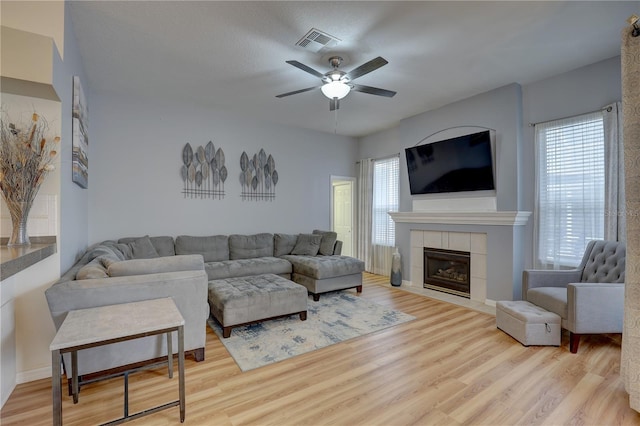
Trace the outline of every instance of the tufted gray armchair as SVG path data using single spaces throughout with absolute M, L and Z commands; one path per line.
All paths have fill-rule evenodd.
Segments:
M 573 354 L 577 352 L 581 334 L 622 333 L 623 321 L 625 267 L 626 247 L 620 242 L 596 240 L 588 243 L 582 260 L 578 268 L 570 270 L 524 270 L 523 275 L 523 298 L 528 301 L 560 316 L 562 327 L 570 332 L 570 350 Z

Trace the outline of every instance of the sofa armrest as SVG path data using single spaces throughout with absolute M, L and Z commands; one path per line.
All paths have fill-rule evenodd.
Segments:
M 88 308 L 167 297 L 172 297 L 187 323 L 197 322 L 202 324 L 203 329 L 208 316 L 207 299 L 207 273 L 203 270 L 192 270 L 190 271 L 170 272 L 154 274 L 68 281 L 55 284 L 46 290 L 45 294 L 56 329 L 58 329 L 69 311 Z
M 568 310 L 567 329 L 574 333 L 580 334 L 603 333 L 621 333 L 623 326 L 624 298 L 624 283 L 572 283 L 567 286 L 567 304 Z
M 80 280 L 58 282 L 45 291 L 51 315 L 56 328 L 59 329 L 69 311 L 81 309 L 168 297 L 172 298 L 184 319 L 184 351 L 204 349 L 206 342 L 206 322 L 209 312 L 207 300 L 207 276 L 204 270 L 186 271 L 161 273 L 155 274 Z M 115 343 L 94 348 L 83 349 L 78 359 L 77 373 L 81 375 L 106 371 L 126 365 L 138 363 L 166 355 L 166 339 L 162 336 L 149 336 L 141 339 Z M 71 360 L 69 354 L 65 354 L 65 365 L 70 365 Z M 175 349 L 177 344 L 177 337 L 174 332 L 173 340 Z
M 540 287 L 566 287 L 568 283 L 580 281 L 581 271 L 577 269 L 570 270 L 523 270 L 522 289 L 522 298 L 526 301 L 526 296 L 529 289 Z

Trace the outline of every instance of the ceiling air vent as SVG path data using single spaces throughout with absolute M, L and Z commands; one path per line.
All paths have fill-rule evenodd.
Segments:
M 314 53 L 320 52 L 322 49 L 336 46 L 341 40 L 315 28 L 313 28 L 295 44 Z

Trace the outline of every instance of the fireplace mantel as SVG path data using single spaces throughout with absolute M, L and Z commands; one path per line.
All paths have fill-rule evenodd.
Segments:
M 417 223 L 440 224 L 471 225 L 515 226 L 525 226 L 532 212 L 524 211 L 443 211 L 439 212 L 429 211 L 414 211 L 412 212 L 389 212 L 389 214 L 396 223 Z

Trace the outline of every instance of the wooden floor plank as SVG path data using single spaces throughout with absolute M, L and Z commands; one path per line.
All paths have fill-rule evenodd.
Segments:
M 495 319 L 492 315 L 391 287 L 387 277 L 365 274 L 364 290 L 360 297 L 415 316 L 416 320 L 244 373 L 240 370 L 215 334 L 207 327 L 206 360 L 199 363 L 186 360 L 186 425 L 238 426 L 243 425 L 525 425 L 585 424 L 590 425 L 640 425 L 640 415 L 628 407 L 628 400 L 620 375 L 620 337 L 607 335 L 582 337 L 578 354 L 571 354 L 567 349 L 568 335 L 563 334 L 563 347 L 525 347 L 495 327 Z M 83 387 L 77 406 L 64 394 L 63 416 L 65 425 L 85 425 L 108 421 L 122 415 L 122 379 L 114 379 Z M 51 424 L 51 380 L 40 380 L 17 386 L 1 411 L 0 422 L 3 426 Z M 132 374 L 130 386 L 132 410 L 138 410 L 175 398 L 177 378 L 169 380 L 164 369 Z M 179 425 L 179 409 L 173 408 L 132 422 L 136 425 Z

